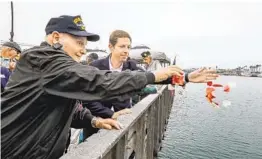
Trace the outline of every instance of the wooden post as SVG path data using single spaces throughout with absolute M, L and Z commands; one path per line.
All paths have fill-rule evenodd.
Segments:
M 126 148 L 127 140 L 127 134 L 125 134 L 118 142 L 115 147 L 115 155 L 113 155 L 113 159 L 115 158 L 119 159 L 117 158 L 121 159 L 120 158 L 124 159 L 128 159 L 126 155 L 127 153 L 126 154 L 127 146 Z
M 146 119 L 145 113 L 138 122 L 137 125 L 136 141 L 135 154 L 135 158 L 141 159 L 145 158 L 145 152 L 144 154 L 145 144 L 145 139 L 144 139 L 146 134 L 145 127 L 145 117 Z
M 155 118 L 154 115 L 154 107 L 153 105 L 149 108 L 148 113 L 148 119 L 147 123 L 148 121 L 147 140 L 147 158 L 149 159 L 153 159 L 154 142 L 154 125 L 155 127 L 154 122 L 155 121 L 154 118 Z

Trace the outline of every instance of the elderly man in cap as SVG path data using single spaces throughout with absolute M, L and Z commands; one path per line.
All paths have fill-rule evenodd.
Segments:
M 141 55 L 143 59 L 143 61 L 146 65 L 146 67 L 145 67 L 147 71 L 154 71 L 162 68 L 162 67 L 159 61 L 157 60 L 153 60 L 153 59 L 150 52 L 148 51 L 146 51 L 141 54 Z
M 170 66 L 154 72 L 133 72 L 129 71 L 117 72 L 113 72 L 106 70 L 99 70 L 94 67 L 83 65 L 79 63 L 81 57 L 85 52 L 85 47 L 88 41 L 97 41 L 100 36 L 87 32 L 80 16 L 68 16 L 64 15 L 59 17 L 51 18 L 46 27 L 46 43 L 41 46 L 34 47 L 24 52 L 17 64 L 17 68 L 12 75 L 4 93 L 1 94 L 1 154 L 2 158 L 24 158 L 29 159 L 33 158 L 50 159 L 58 158 L 63 154 L 68 137 L 68 133 L 70 126 L 83 128 L 91 125 L 96 128 L 105 128 L 109 129 L 113 127 L 120 129 L 118 123 L 112 119 L 103 119 L 94 117 L 91 115 L 83 115 L 86 110 L 82 106 L 81 100 L 90 101 L 97 101 L 114 100 L 123 101 L 130 98 L 136 91 L 142 89 L 148 84 L 158 83 L 162 81 L 166 83 L 171 82 L 170 78 L 174 75 L 179 75 L 183 72 L 178 66 Z M 187 79 L 187 82 L 201 83 L 216 79 L 217 75 L 211 70 L 205 70 L 200 73 L 190 74 Z M 75 115 L 79 115 L 79 121 L 76 123 L 71 123 Z M 78 114 L 73 111 L 77 110 L 83 110 Z
M 19 45 L 15 42 L 6 42 L 2 45 L 0 54 L 1 58 L 1 92 L 3 92 L 6 85 L 8 81 L 9 77 L 10 76 L 12 71 L 15 69 L 16 61 L 19 60 L 20 55 L 21 51 L 21 49 Z

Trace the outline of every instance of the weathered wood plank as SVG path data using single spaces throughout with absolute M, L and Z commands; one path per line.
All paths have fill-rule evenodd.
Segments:
M 154 150 L 153 152 L 154 156 L 158 156 L 157 155 L 159 147 L 159 142 L 158 140 L 160 131 L 159 127 L 160 123 L 161 122 L 159 113 L 161 108 L 159 104 L 159 98 L 155 101 L 154 106 L 155 108 L 154 113 L 154 119 L 155 117 L 154 121 L 155 119 L 154 124 Z
M 151 158 L 149 159 L 153 158 L 154 142 L 154 120 L 155 122 L 154 118 L 155 120 L 154 115 L 154 105 L 153 105 L 149 108 L 148 113 L 148 129 L 147 133 L 148 131 L 147 136 L 147 150 L 146 148 L 147 154 L 147 158 Z
M 115 147 L 115 155 L 114 153 L 113 158 L 120 159 L 128 159 L 127 155 L 126 151 L 127 153 L 127 146 L 126 148 L 127 142 L 127 134 L 125 134 L 117 143 Z
M 134 131 L 133 133 L 132 131 L 132 136 L 129 137 L 127 142 L 126 149 L 127 150 L 126 153 L 127 154 L 126 157 L 129 158 L 129 157 L 133 152 L 135 148 L 136 144 L 135 145 L 136 139 L 136 131 Z M 136 127 L 135 125 L 134 127 Z
M 140 119 L 139 121 L 138 119 L 137 126 L 136 140 L 135 153 L 135 158 L 141 159 L 145 158 L 144 153 L 145 155 L 144 151 L 145 145 L 144 139 L 146 134 L 145 127 L 145 121 L 146 115 L 144 114 Z
M 167 106 L 166 102 L 167 104 L 165 96 L 165 92 L 163 91 L 162 95 L 164 96 L 161 96 L 161 106 L 162 110 L 161 114 L 162 112 L 161 119 L 161 124 L 162 122 L 161 127 L 161 138 L 162 140 L 162 135 L 164 131 L 166 115 L 167 110 L 168 110 Z
M 106 156 L 102 159 L 115 159 L 111 156 L 113 156 L 114 150 L 110 151 L 105 155 Z
M 155 146 L 154 147 L 154 156 L 158 156 L 157 155 L 160 149 L 161 140 L 160 136 L 161 138 L 161 118 L 162 120 L 161 115 L 162 108 L 161 105 L 161 97 L 159 97 L 156 102 L 155 105 L 156 103 L 155 119 L 156 119 L 155 123 L 155 127 L 154 142 Z

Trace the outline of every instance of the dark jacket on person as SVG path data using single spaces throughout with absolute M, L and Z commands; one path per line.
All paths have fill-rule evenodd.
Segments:
M 89 108 L 93 115 L 98 116 L 104 118 L 111 118 L 114 113 L 120 110 L 131 107 L 131 101 L 132 100 L 128 99 L 123 102 L 117 102 L 119 101 L 111 102 L 83 102 L 84 106 Z M 109 62 L 110 58 L 110 56 L 107 57 L 93 62 L 90 65 L 95 67 L 99 69 L 100 70 L 110 70 Z M 122 67 L 122 71 L 129 70 L 134 71 L 139 69 L 134 61 L 129 60 L 125 62 L 124 62 Z M 114 107 L 114 111 L 110 108 Z
M 8 68 L 0 66 L 2 67 L 0 67 L 1 69 L 1 92 L 3 92 L 6 85 L 8 81 L 11 74 L 11 73 Z
M 98 129 L 93 128 L 91 124 L 91 121 L 94 116 L 91 113 L 89 109 L 83 107 L 82 102 L 82 101 L 77 100 L 76 103 L 76 108 L 73 114 L 73 117 L 71 125 L 72 128 L 79 129 L 84 128 L 85 130 L 89 130 L 93 131 Z M 65 151 L 66 154 L 71 141 L 71 129 L 69 129 L 69 132 L 67 141 Z
M 94 67 L 86 66 L 76 62 L 68 55 L 58 47 L 45 46 L 39 46 L 29 49 L 22 53 L 20 60 L 17 62 L 16 67 L 10 78 L 5 90 L 1 95 L 1 158 L 17 158 L 36 159 L 34 158 L 48 159 L 59 158 L 63 153 L 65 149 L 68 136 L 68 132 L 72 122 L 73 116 L 77 107 L 77 101 L 87 101 L 91 102 L 98 101 L 113 100 L 124 101 L 130 98 L 133 93 L 149 84 L 153 84 L 155 79 L 153 73 L 148 73 L 133 71 L 134 72 L 126 71 L 120 73 L 100 70 Z M 81 127 L 84 127 L 87 123 L 83 121 Z M 91 118 L 87 116 L 82 118 Z

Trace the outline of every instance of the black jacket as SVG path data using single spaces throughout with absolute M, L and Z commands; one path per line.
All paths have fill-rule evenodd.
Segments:
M 116 112 L 125 108 L 130 108 L 131 106 L 130 99 L 128 99 L 122 102 L 114 101 L 116 102 L 83 102 L 84 106 L 84 107 L 88 107 L 88 108 L 91 112 L 93 115 L 105 118 L 111 118 L 115 111 Z M 95 67 L 99 69 L 100 70 L 110 70 L 109 62 L 110 58 L 110 56 L 107 57 L 93 62 L 90 65 Z M 139 69 L 136 64 L 136 63 L 130 60 L 127 61 L 123 63 L 122 71 L 129 70 L 134 71 Z M 114 106 L 114 112 L 112 109 L 111 110 L 112 106 Z
M 14 71 L 10 78 L 5 91 L 1 95 L 1 154 L 2 158 L 15 158 L 36 159 L 34 158 L 49 159 L 58 158 L 63 154 L 68 136 L 68 133 L 77 104 L 76 100 L 93 101 L 116 100 L 123 101 L 130 98 L 133 92 L 139 90 L 149 84 L 154 84 L 154 75 L 150 73 L 124 71 L 120 73 L 100 70 L 90 66 L 86 66 L 76 62 L 68 55 L 64 51 L 48 46 L 40 46 L 25 51 L 18 62 Z

